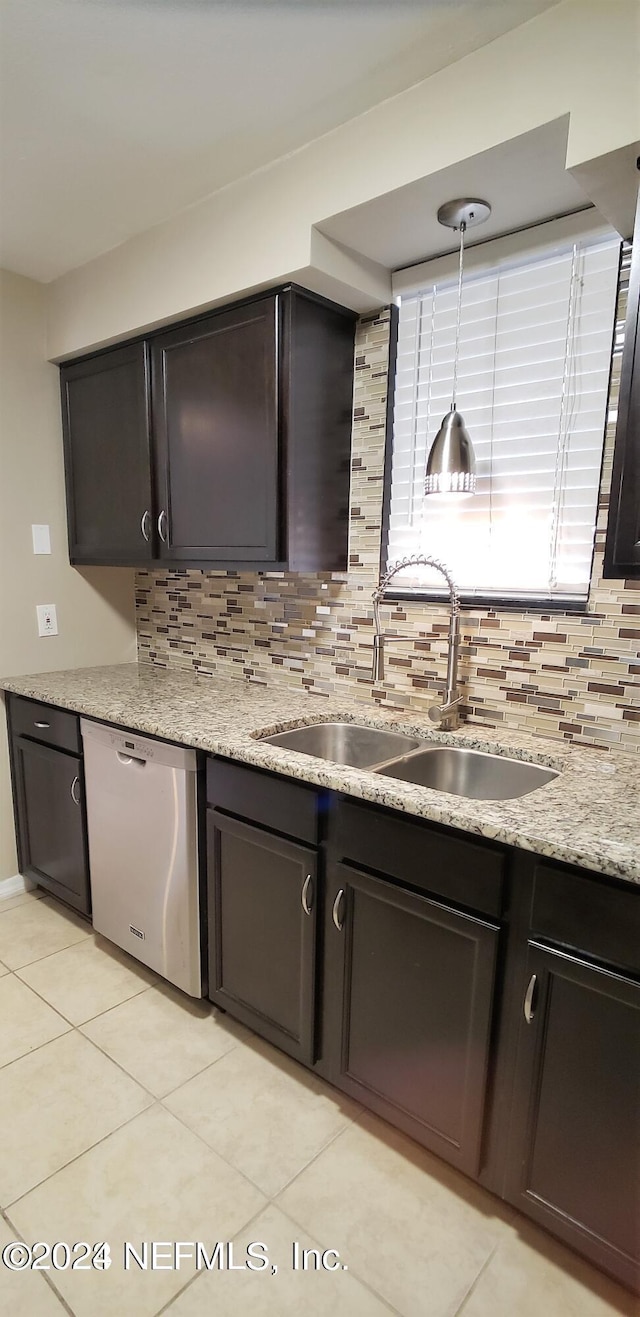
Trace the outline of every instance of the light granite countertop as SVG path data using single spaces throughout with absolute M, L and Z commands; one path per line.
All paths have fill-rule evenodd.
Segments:
M 164 670 L 150 665 L 125 664 L 0 679 L 0 688 L 66 708 L 90 717 L 205 750 L 385 806 L 635 883 L 640 884 L 640 760 L 632 754 L 593 750 L 522 733 L 465 726 L 452 733 L 438 732 L 416 712 L 374 710 L 350 697 L 325 697 L 274 684 L 268 686 L 236 678 Z M 314 722 L 337 720 L 402 731 L 433 742 L 497 752 L 555 768 L 560 776 L 528 795 L 507 801 L 469 799 L 400 781 L 365 770 L 342 766 L 258 741 L 255 737 Z

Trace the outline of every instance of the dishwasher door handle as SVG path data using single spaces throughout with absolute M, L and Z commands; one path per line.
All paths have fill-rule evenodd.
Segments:
M 120 751 L 116 751 L 116 757 L 119 763 L 123 766 L 135 765 L 144 768 L 147 762 L 145 759 L 130 755 L 124 754 Z

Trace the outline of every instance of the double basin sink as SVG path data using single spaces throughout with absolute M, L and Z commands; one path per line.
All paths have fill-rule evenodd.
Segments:
M 431 744 L 409 735 L 348 723 L 329 722 L 302 727 L 260 738 L 261 741 L 339 764 L 364 769 L 407 782 L 469 798 L 485 800 L 507 800 L 526 795 L 559 776 L 555 770 L 503 756 L 464 748 Z

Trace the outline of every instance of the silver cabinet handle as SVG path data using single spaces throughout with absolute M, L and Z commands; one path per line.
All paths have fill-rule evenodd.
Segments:
M 150 538 L 149 531 L 150 513 L 146 509 L 142 516 L 140 525 L 141 533 L 145 541 L 149 542 Z
M 301 901 L 303 909 L 306 915 L 311 915 L 312 911 L 313 898 L 312 881 L 312 875 L 308 873 L 303 885 L 301 895 Z
M 80 806 L 80 800 L 78 795 L 76 795 L 76 789 L 79 788 L 79 779 L 77 775 L 73 779 L 70 789 L 71 798 L 76 805 Z
M 41 729 L 49 729 L 51 725 L 47 722 L 41 721 L 34 721 L 34 727 Z
M 343 929 L 343 921 L 340 916 L 340 911 L 344 894 L 344 889 L 341 888 L 338 892 L 333 904 L 332 913 L 332 918 L 335 926 L 340 933 Z
M 535 1009 L 533 1005 L 533 1001 L 537 980 L 537 975 L 533 973 L 529 981 L 524 999 L 523 1010 L 525 1020 L 527 1024 L 531 1024 L 534 1018 L 535 1013 Z
M 166 511 L 163 509 L 158 516 L 157 525 L 158 534 L 163 544 L 167 543 L 166 533 L 167 517 Z

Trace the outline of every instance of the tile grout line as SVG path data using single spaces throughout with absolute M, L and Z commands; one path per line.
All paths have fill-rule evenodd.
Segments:
M 209 1274 L 196 1270 L 183 1287 L 165 1304 L 154 1315 L 154 1317 L 160 1317 L 171 1309 L 171 1307 L 198 1279 L 201 1274 Z M 248 1230 L 266 1209 L 265 1205 L 262 1205 L 248 1220 L 244 1225 L 240 1226 L 234 1234 L 234 1238 L 240 1233 Z M 269 1200 L 266 1207 L 270 1206 Z
M 404 1316 L 382 1295 L 371 1284 L 358 1270 L 354 1270 L 349 1262 L 348 1271 L 351 1276 L 381 1303 L 396 1317 Z M 316 1238 L 315 1232 L 302 1222 L 287 1209 L 273 1199 L 272 1203 L 294 1226 Z M 456 1317 L 456 1313 L 451 1316 Z
M 272 1201 L 271 1197 L 245 1172 L 229 1161 L 226 1156 L 213 1147 L 180 1116 L 165 1106 L 163 1101 L 159 1098 L 158 1103 L 166 1113 L 174 1119 L 190 1134 L 194 1137 L 210 1152 L 214 1153 L 228 1168 L 244 1178 L 255 1190 L 261 1194 L 267 1204 Z
M 298 1228 L 308 1234 L 318 1243 L 314 1232 L 310 1231 L 287 1212 L 277 1205 L 273 1199 L 268 1199 L 267 1204 L 262 1206 L 249 1220 L 234 1233 L 234 1239 L 239 1234 L 248 1231 L 252 1225 L 272 1205 L 293 1227 Z M 349 1265 L 348 1270 L 350 1276 L 369 1293 L 394 1317 L 402 1317 L 401 1313 L 396 1309 L 366 1281 L 356 1272 Z M 187 1282 L 183 1288 L 155 1313 L 153 1317 L 164 1317 L 165 1313 L 170 1313 L 172 1307 L 198 1279 L 202 1272 L 196 1272 Z
M 56 951 L 50 952 L 46 955 L 12 968 L 10 972 L 20 976 L 21 972 L 25 970 L 31 969 L 33 965 L 40 964 L 57 956 L 73 950 L 75 948 L 81 946 L 83 942 L 91 941 L 94 935 L 91 933 L 84 938 L 72 943 L 67 946 L 58 948 Z M 145 984 L 145 987 L 155 987 L 160 977 L 154 971 L 143 965 L 143 962 L 138 961 L 126 952 L 122 953 L 131 961 L 133 966 L 142 965 L 154 978 L 154 982 Z M 127 961 L 120 961 L 119 957 L 114 956 L 113 959 L 122 964 L 122 968 L 129 968 Z M 110 954 L 105 949 L 98 946 L 92 941 L 93 949 L 99 952 L 103 950 L 106 954 Z M 129 972 L 134 973 L 133 968 Z
M 496 1254 L 501 1245 L 504 1241 L 500 1238 L 490 1252 L 474 1278 L 470 1284 L 461 1302 L 452 1317 L 460 1317 L 468 1301 L 472 1296 L 480 1280 Z
M 82 1032 L 84 1025 L 101 1018 L 100 1014 L 87 1021 L 82 1025 L 72 1026 L 75 1032 L 79 1033 L 84 1040 L 89 1043 L 108 1060 L 112 1062 L 130 1081 L 136 1084 L 152 1099 L 152 1103 L 162 1106 L 169 1115 L 175 1115 L 164 1104 L 164 1099 L 171 1096 L 186 1084 L 222 1059 L 238 1046 L 241 1040 L 234 1040 L 230 1047 L 223 1053 L 212 1061 L 206 1063 L 202 1069 L 188 1079 L 183 1081 L 165 1094 L 158 1096 L 141 1081 L 134 1076 L 116 1059 L 94 1040 Z M 138 997 L 143 996 L 145 992 L 141 992 L 117 1005 L 124 1005 Z M 109 1011 L 119 1008 L 115 1006 L 109 1008 L 101 1014 L 106 1015 Z M 150 991 L 159 985 L 150 985 L 143 991 Z
M 130 997 L 126 997 L 92 1016 L 73 1025 L 74 1028 L 80 1031 L 87 1025 L 93 1023 L 97 1020 L 133 1000 L 144 995 L 157 986 L 155 983 L 147 984 L 141 988 L 139 992 L 134 992 Z
M 40 1273 L 58 1301 L 66 1312 L 72 1317 L 76 1317 L 76 1315 L 62 1295 L 57 1290 L 48 1272 L 44 1270 Z M 14 1233 L 14 1238 L 18 1241 L 25 1243 L 25 1247 L 29 1247 L 24 1240 L 20 1231 L 18 1231 L 13 1222 L 7 1214 L 6 1209 L 0 1209 L 0 1215 L 7 1226 L 9 1226 Z
M 0 1063 L 0 1071 L 1 1071 L 18 1061 L 22 1060 L 27 1056 L 34 1055 L 44 1047 L 69 1033 L 74 1031 L 75 1027 L 62 1013 L 58 1011 L 38 993 L 22 980 L 11 970 L 7 975 L 3 975 L 0 981 L 0 992 L 2 988 L 2 983 L 11 978 L 15 979 L 31 992 L 69 1027 L 51 1038 L 47 1039 L 8 1061 Z
M 27 1189 L 16 1198 L 10 1201 L 3 1209 L 7 1212 L 17 1206 L 30 1194 L 44 1185 L 50 1180 L 102 1144 L 112 1135 L 123 1129 L 141 1116 L 152 1110 L 154 1106 L 160 1105 L 155 1099 L 151 1104 L 134 1113 L 98 1139 L 76 1154 L 60 1166 Z
M 30 900 L 20 900 L 18 904 L 10 904 L 17 898 L 13 897 L 7 897 L 5 898 L 0 898 L 0 915 L 7 913 L 14 909 L 27 908 L 30 903 Z M 44 899 L 39 896 L 34 896 L 30 899 L 37 900 Z M 26 894 L 18 894 L 18 896 L 24 895 L 28 895 Z
M 263 1195 L 267 1202 L 276 1205 L 276 1199 L 300 1175 L 347 1130 L 353 1121 L 349 1120 L 348 1124 L 331 1135 L 327 1141 L 310 1159 L 303 1167 L 292 1176 L 290 1180 L 273 1194 L 267 1192 L 253 1180 L 249 1174 L 230 1161 L 228 1157 L 210 1144 L 207 1140 L 190 1126 L 185 1119 L 165 1105 L 165 1099 L 160 1098 L 158 1102 L 168 1114 L 176 1119 L 210 1151 L 214 1152 L 231 1169 L 242 1176 L 259 1192 Z M 204 1070 L 211 1068 L 226 1057 L 232 1049 L 229 1050 Z M 171 1097 L 183 1085 L 179 1085 L 172 1093 L 166 1094 L 165 1098 Z M 185 1080 L 185 1085 L 190 1082 Z
M 332 1136 L 328 1140 L 318 1152 L 283 1186 L 278 1190 L 276 1195 L 271 1195 L 267 1193 L 244 1171 L 235 1165 L 226 1157 L 211 1145 L 179 1116 L 165 1105 L 165 1099 L 171 1096 L 181 1088 L 183 1084 L 178 1084 L 175 1089 L 166 1094 L 162 1097 L 158 1097 L 153 1093 L 142 1083 L 136 1079 L 117 1061 L 106 1052 L 93 1040 L 81 1032 L 81 1026 L 76 1026 L 67 1021 L 71 1027 L 62 1034 L 58 1035 L 58 1038 L 66 1037 L 71 1033 L 77 1033 L 91 1046 L 95 1047 L 95 1049 L 109 1061 L 117 1067 L 125 1077 L 138 1086 L 144 1094 L 150 1098 L 150 1103 L 140 1111 L 136 1113 L 96 1142 L 90 1145 L 68 1161 L 32 1186 L 16 1199 L 11 1201 L 7 1206 L 15 1206 L 21 1199 L 25 1197 L 35 1189 L 40 1187 L 55 1175 L 96 1147 L 97 1147 L 114 1133 L 118 1130 L 123 1128 L 128 1124 L 146 1111 L 152 1110 L 153 1106 L 159 1106 L 169 1115 L 178 1120 L 181 1125 L 205 1147 L 221 1158 L 230 1169 L 244 1177 L 268 1202 L 274 1202 L 277 1195 L 281 1193 L 309 1166 L 346 1131 L 356 1118 L 349 1118 L 348 1124 L 344 1128 L 339 1130 Z M 195 1075 L 184 1081 L 185 1084 L 190 1082 L 191 1078 L 196 1078 L 198 1074 L 203 1074 L 206 1070 L 211 1068 L 220 1061 L 238 1046 L 243 1040 L 234 1040 L 232 1046 L 214 1061 L 205 1066 Z M 16 1062 L 23 1059 L 27 1056 L 34 1054 L 50 1044 L 57 1041 L 56 1037 L 24 1054 L 13 1062 L 8 1062 L 3 1069 Z M 148 991 L 157 985 L 150 985 L 141 993 L 136 994 L 133 996 L 142 996 L 144 991 Z M 45 999 L 41 998 L 45 1004 L 55 1011 Z M 60 1012 L 54 1012 L 60 1015 L 61 1019 L 67 1020 Z M 95 1019 L 100 1018 L 100 1015 L 92 1018 Z M 359 1111 L 358 1118 L 363 1114 Z M 24 985 L 29 988 L 31 986 L 26 984 Z M 109 1013 L 106 1010 L 103 1014 Z M 35 988 L 30 990 L 35 992 Z M 36 996 L 41 996 L 37 992 Z M 20 978 L 18 981 L 23 982 Z
M 348 1264 L 348 1271 L 351 1276 L 381 1303 L 393 1314 L 393 1317 L 402 1317 L 402 1314 L 362 1276 Z M 315 1239 L 315 1231 L 308 1231 L 308 1227 L 299 1222 L 296 1217 L 282 1207 L 274 1203 L 291 1224 L 307 1232 Z
M 34 965 L 50 959 L 54 956 L 70 950 L 75 946 L 79 946 L 82 942 L 90 940 L 93 934 L 93 930 L 83 935 L 84 936 L 65 946 L 59 947 L 45 955 L 36 957 L 19 965 L 11 966 L 7 966 L 8 971 L 16 974 L 21 970 L 27 969 Z
M 0 1068 L 0 1072 L 10 1066 L 24 1060 L 29 1056 L 34 1055 L 45 1047 L 56 1042 L 72 1033 L 76 1033 L 86 1042 L 92 1046 L 116 1066 L 131 1082 L 135 1083 L 155 1101 L 159 1100 L 128 1072 L 124 1067 L 101 1048 L 90 1038 L 81 1032 L 81 1027 L 70 1022 L 67 1017 L 53 1007 L 34 989 L 30 989 L 36 996 L 66 1023 L 70 1026 L 56 1036 L 37 1045 L 13 1060 L 5 1063 Z M 91 1018 L 96 1019 L 101 1017 L 97 1016 Z M 29 989 L 30 985 L 24 984 Z M 141 993 L 135 995 L 140 997 Z
M 188 1133 L 197 1138 L 202 1145 L 219 1157 L 234 1173 L 238 1174 L 256 1189 L 265 1200 L 260 1207 L 239 1230 L 244 1231 L 265 1211 L 268 1206 L 272 1205 L 301 1230 L 308 1231 L 308 1227 L 298 1220 L 283 1208 L 279 1200 L 286 1190 L 306 1171 L 343 1135 L 369 1115 L 366 1108 L 362 1108 L 353 1116 L 347 1118 L 345 1125 L 329 1138 L 317 1152 L 283 1185 L 273 1194 L 269 1194 L 246 1173 L 210 1144 L 179 1116 L 165 1105 L 165 1099 L 169 1098 L 182 1087 L 213 1067 L 227 1056 L 242 1043 L 243 1039 L 234 1039 L 230 1047 L 213 1061 L 207 1064 L 199 1071 L 161 1097 L 157 1097 L 145 1085 L 135 1078 L 119 1063 L 90 1038 L 82 1032 L 82 1027 L 98 1019 L 128 1002 L 132 1001 L 158 986 L 158 981 L 152 984 L 148 984 L 137 993 L 114 1006 L 110 1007 L 78 1025 L 74 1024 L 65 1016 L 42 997 L 40 993 L 22 980 L 14 971 L 9 971 L 12 974 L 70 1026 L 67 1032 L 57 1037 L 65 1037 L 70 1032 L 76 1032 L 113 1064 L 130 1080 L 134 1083 L 151 1099 L 150 1104 L 107 1133 L 99 1140 L 81 1152 L 33 1186 L 17 1199 L 12 1202 L 9 1207 L 15 1206 L 30 1193 L 44 1184 L 83 1156 L 91 1151 L 134 1120 L 157 1107 L 178 1121 Z M 467 1291 L 461 1303 L 452 1317 L 458 1317 L 484 1271 L 489 1264 L 499 1246 L 500 1240 L 486 1259 Z M 350 1272 L 358 1282 L 393 1314 L 398 1317 L 397 1310 L 356 1271 L 352 1271 L 349 1266 Z M 197 1271 L 155 1316 L 158 1317 L 169 1310 L 171 1306 L 198 1278 Z M 73 1313 L 57 1290 L 49 1277 L 44 1273 L 47 1280 L 56 1297 L 74 1317 Z M 45 1043 L 31 1050 L 35 1052 L 48 1044 Z M 71 948 L 61 948 L 59 952 L 50 953 L 54 955 Z M 321 1076 L 312 1076 L 324 1082 Z M 270 1060 L 268 1053 L 264 1059 Z M 42 961 L 50 957 L 42 957 Z M 73 943 L 71 947 L 79 944 Z M 50 1042 L 56 1042 L 53 1038 Z M 29 963 L 40 963 L 36 961 Z
M 329 1139 L 310 1159 L 303 1167 L 292 1176 L 282 1188 L 278 1190 L 271 1200 L 275 1203 L 278 1198 L 305 1172 L 341 1137 L 349 1132 L 349 1131 L 357 1122 L 356 1118 L 350 1118 L 345 1126 L 334 1134 Z
M 21 977 L 17 971 L 9 971 L 8 975 L 3 975 L 2 979 L 13 977 L 35 996 L 55 1014 L 59 1016 L 64 1022 L 68 1024 L 69 1028 L 66 1032 L 73 1031 L 80 1032 L 84 1025 L 91 1023 L 105 1014 L 121 1005 L 125 1004 L 136 997 L 141 996 L 156 985 L 147 985 L 137 993 L 132 994 L 132 997 L 126 998 L 112 1006 L 106 1007 L 104 1011 L 100 1012 L 79 1023 L 73 1022 L 58 1006 L 54 1006 L 41 992 L 23 979 Z M 16 1060 L 22 1059 L 22 1056 L 29 1055 L 47 1044 L 45 1043 L 39 1044 L 19 1057 L 13 1058 Z M 1 1070 L 7 1065 L 12 1064 L 12 1062 L 5 1062 L 0 1067 Z M 55 1041 L 55 1038 L 48 1040 L 49 1041 Z
M 82 1032 L 80 1026 L 74 1026 L 74 1030 L 79 1036 L 119 1070 L 130 1082 L 134 1084 L 151 1099 L 151 1105 L 160 1103 L 160 1099 L 141 1082 L 132 1076 L 124 1067 L 121 1063 L 111 1056 L 97 1043 Z
M 205 1064 L 202 1069 L 188 1079 L 183 1081 L 163 1095 L 157 1095 L 147 1088 L 145 1084 L 134 1076 L 118 1061 L 94 1040 L 83 1033 L 80 1026 L 76 1031 L 88 1042 L 92 1044 L 98 1051 L 120 1069 L 124 1075 L 141 1088 L 152 1098 L 154 1103 L 164 1106 L 165 1099 L 170 1097 L 182 1087 L 214 1065 L 236 1047 L 238 1043 L 234 1042 L 231 1047 L 214 1060 Z M 173 1115 L 169 1108 L 165 1108 L 169 1114 Z M 100 1019 L 99 1015 L 93 1019 Z M 144 994 L 136 994 L 140 996 Z

